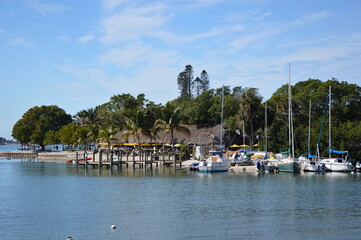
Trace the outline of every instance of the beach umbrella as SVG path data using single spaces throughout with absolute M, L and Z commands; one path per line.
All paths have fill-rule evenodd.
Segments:
M 239 147 L 244 147 L 242 148 L 247 147 L 248 147 L 250 146 L 244 144 Z
M 237 147 L 235 148 L 243 147 L 240 145 L 234 144 L 229 147 Z

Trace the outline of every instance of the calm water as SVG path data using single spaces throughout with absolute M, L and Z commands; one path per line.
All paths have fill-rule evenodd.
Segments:
M 113 171 L 93 169 L 85 170 L 63 162 L 47 162 L 12 160 L 1 159 L 0 164 L 0 239 L 58 239 L 63 240 L 71 235 L 75 240 L 104 239 L 255 239 L 360 239 L 361 230 L 360 226 L 361 216 L 360 188 L 361 174 L 246 174 L 232 172 L 212 174 L 204 174 L 171 168 L 158 168 L 152 171 L 134 170 Z M 109 229 L 112 224 L 118 225 L 116 230 Z

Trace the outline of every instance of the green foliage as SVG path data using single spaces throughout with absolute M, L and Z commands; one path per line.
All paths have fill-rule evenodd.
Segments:
M 12 136 L 20 142 L 24 144 L 29 143 L 39 144 L 44 150 L 46 135 L 46 133 L 52 130 L 55 131 L 59 130 L 61 127 L 71 122 L 72 121 L 71 116 L 62 109 L 56 106 L 43 106 L 39 107 L 37 106 L 28 110 L 17 123 L 13 126 Z
M 62 127 L 59 131 L 59 138 L 61 143 L 67 145 L 74 145 L 77 141 L 77 132 L 80 127 L 81 126 L 75 123 L 71 123 Z
M 292 86 L 292 104 L 294 120 L 295 148 L 297 156 L 298 155 L 307 153 L 308 122 L 308 109 L 310 99 L 312 103 L 311 119 L 311 152 L 316 153 L 316 147 L 319 137 L 321 155 L 328 156 L 328 105 L 327 101 L 329 85 L 332 87 L 332 148 L 340 150 L 347 150 L 351 152 L 351 157 L 361 159 L 360 145 L 361 139 L 360 131 L 361 107 L 361 88 L 354 84 L 349 84 L 346 82 L 339 82 L 334 78 L 325 82 L 315 79 L 299 82 L 294 86 Z M 287 85 L 284 85 L 275 92 L 269 101 L 270 110 L 269 119 L 269 134 L 270 136 L 269 145 L 272 151 L 278 152 L 287 148 L 287 100 Z M 322 118 L 325 118 L 325 123 L 321 129 Z
M 173 153 L 175 149 L 174 146 L 175 142 L 174 141 L 174 133 L 175 131 L 187 133 L 189 136 L 190 132 L 189 129 L 181 125 L 181 121 L 182 121 L 180 112 L 182 110 L 173 103 L 169 102 L 163 107 L 162 112 L 161 119 L 159 119 L 155 122 L 153 130 L 154 135 L 158 130 L 163 130 L 164 134 L 169 133 L 170 133 L 171 137 L 171 142 L 173 151 Z
M 49 130 L 51 131 L 49 131 L 45 134 L 45 138 L 44 143 L 47 144 L 52 144 L 50 145 L 59 144 L 60 142 L 59 135 L 59 131 Z

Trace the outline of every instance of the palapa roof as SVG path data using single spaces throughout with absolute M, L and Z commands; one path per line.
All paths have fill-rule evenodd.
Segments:
M 174 131 L 174 139 L 175 143 L 179 143 L 187 145 L 196 145 L 209 146 L 213 144 L 219 144 L 220 140 L 219 136 L 220 134 L 221 124 L 211 127 L 201 127 L 194 125 L 182 125 L 188 128 L 190 133 L 189 135 L 183 132 Z M 142 135 L 140 139 L 140 144 L 149 143 L 154 143 L 171 144 L 171 137 L 169 132 L 164 135 L 164 131 L 159 131 L 155 137 L 151 139 L 151 136 Z M 127 139 L 124 138 L 124 131 L 119 131 L 115 136 L 115 138 L 119 139 L 119 143 L 130 143 L 137 142 L 137 139 L 132 135 Z M 222 131 L 224 135 L 224 128 Z

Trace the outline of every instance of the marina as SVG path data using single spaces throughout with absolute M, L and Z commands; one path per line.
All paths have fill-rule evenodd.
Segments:
M 54 239 L 66 239 L 69 235 L 74 239 L 162 239 L 297 239 L 359 239 L 361 232 L 359 225 L 361 213 L 361 205 L 358 200 L 361 196 L 358 186 L 361 179 L 361 173 L 273 173 L 231 171 L 215 173 L 204 173 L 160 165 L 154 168 L 123 168 L 118 171 L 110 171 L 105 168 L 89 168 L 77 167 L 64 161 L 30 161 L 18 159 L 1 159 L 0 164 L 0 186 L 2 190 L 0 197 L 1 224 L 0 233 L 4 239 L 44 239 L 50 236 Z M 212 228 L 198 227 L 211 224 Z M 117 229 L 111 229 L 110 225 L 116 225 Z

